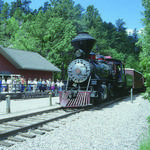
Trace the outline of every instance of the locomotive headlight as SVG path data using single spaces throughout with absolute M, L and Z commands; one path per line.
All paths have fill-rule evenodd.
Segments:
M 80 48 L 79 50 L 76 51 L 75 54 L 76 57 L 81 57 L 81 56 L 83 52 Z
M 78 68 L 77 67 L 75 71 L 76 73 L 77 74 L 79 75 L 81 72 L 82 71 Z

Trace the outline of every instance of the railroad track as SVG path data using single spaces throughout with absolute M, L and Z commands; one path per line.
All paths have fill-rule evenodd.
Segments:
M 59 124 L 65 124 L 65 122 L 61 122 L 60 120 L 67 117 L 85 110 L 94 109 L 101 109 L 115 103 L 116 102 L 120 101 L 124 98 L 119 98 L 109 102 L 106 102 L 98 106 L 93 107 L 91 106 L 84 108 L 73 109 L 59 108 L 42 112 L 20 116 L 0 120 L 0 146 L 8 147 L 12 146 L 17 142 L 22 142 L 26 140 L 26 138 L 33 138 L 40 134 L 41 135 L 45 134 L 45 132 L 50 132 L 56 128 L 60 127 L 59 126 Z M 52 123 L 50 126 L 46 124 L 48 123 Z
M 28 138 L 33 138 L 37 135 L 35 134 L 43 134 L 46 132 L 51 131 L 58 126 L 56 123 L 50 128 L 45 125 L 47 123 L 56 121 L 60 119 L 65 118 L 76 113 L 78 113 L 81 111 L 85 110 L 85 108 L 76 109 L 67 109 L 59 107 L 59 108 L 47 111 L 35 113 L 33 114 L 24 115 L 10 118 L 5 118 L 7 119 L 0 120 L 0 146 L 4 146 L 9 147 L 15 144 L 13 143 L 16 142 L 21 142 L 25 140 L 21 137 Z M 88 107 L 86 108 L 87 110 L 88 108 Z

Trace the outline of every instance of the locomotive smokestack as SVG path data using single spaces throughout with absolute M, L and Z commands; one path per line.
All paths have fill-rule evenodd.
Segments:
M 96 41 L 95 39 L 86 32 L 82 32 L 78 34 L 71 42 L 71 43 L 75 50 L 76 49 L 80 49 L 84 51 L 86 56 L 88 56 Z

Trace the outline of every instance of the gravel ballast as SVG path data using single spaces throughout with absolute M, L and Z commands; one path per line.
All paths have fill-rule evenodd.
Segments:
M 60 125 L 51 132 L 48 132 L 44 135 L 38 135 L 33 139 L 28 139 L 24 142 L 16 144 L 9 148 L 4 147 L 0 147 L 1 150 L 43 150 L 137 150 L 139 146 L 139 143 L 143 134 L 147 133 L 148 129 L 147 117 L 150 115 L 150 103 L 146 100 L 145 100 L 140 96 L 134 96 L 134 100 L 132 104 L 129 98 L 102 109 L 97 108 L 96 110 L 91 110 L 82 112 L 69 117 L 59 121 L 55 123 Z M 51 127 L 51 122 L 47 126 Z

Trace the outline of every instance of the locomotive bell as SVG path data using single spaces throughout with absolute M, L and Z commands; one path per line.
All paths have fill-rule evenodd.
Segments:
M 80 49 L 84 51 L 86 56 L 88 56 L 96 41 L 95 39 L 86 32 L 82 32 L 78 34 L 71 42 L 71 43 L 75 50 L 76 49 Z

